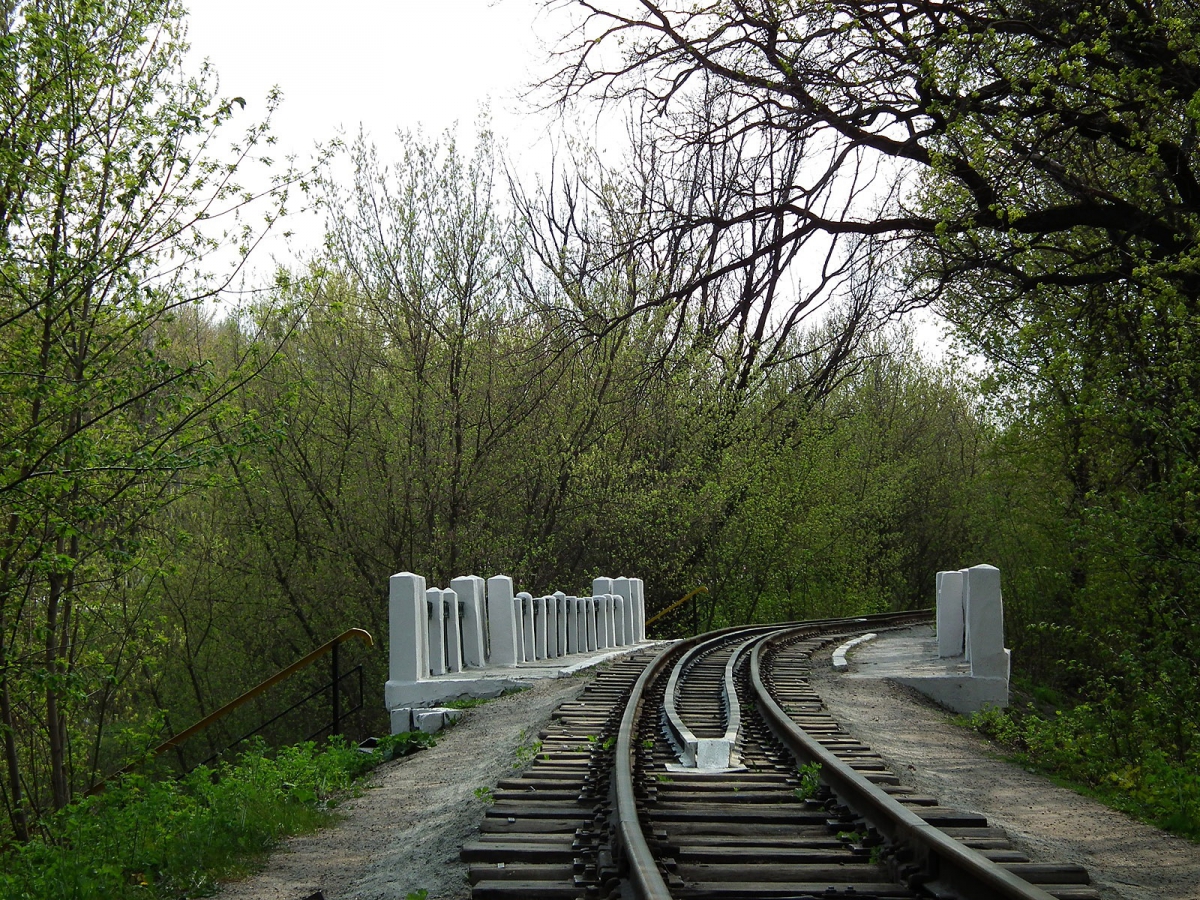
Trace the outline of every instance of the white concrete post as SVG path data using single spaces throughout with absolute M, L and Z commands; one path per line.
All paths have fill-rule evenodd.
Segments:
M 547 659 L 547 639 L 548 623 L 547 598 L 543 596 L 533 600 L 534 606 L 535 650 L 537 659 Z
M 460 605 L 458 596 L 455 591 L 447 589 L 442 592 L 445 614 L 445 627 L 447 658 L 446 667 L 449 673 L 460 673 L 462 669 L 462 649 Z
M 425 595 L 426 589 L 424 577 L 408 572 L 401 572 L 389 578 L 389 682 L 406 683 L 415 682 L 428 676 L 429 672 L 426 644 L 427 617 Z
M 605 594 L 595 598 L 596 604 L 596 625 L 597 649 L 606 649 L 611 646 L 610 640 L 611 634 L 611 616 L 612 610 L 611 595 Z
M 643 579 L 635 578 L 630 580 L 634 595 L 634 615 L 635 629 L 634 642 L 638 643 L 646 641 L 644 585 Z
M 613 591 L 615 595 L 616 613 L 616 641 L 618 645 L 623 646 L 635 643 L 634 632 L 633 590 L 632 579 L 621 577 L 613 580 Z
M 609 647 L 613 647 L 617 646 L 616 617 L 616 612 L 620 602 L 618 597 L 614 594 L 610 594 L 607 599 L 608 623 L 608 643 Z
M 566 597 L 566 646 L 568 655 L 579 652 L 579 600 L 575 597 Z
M 960 570 L 963 581 L 963 616 L 964 622 L 963 655 L 965 660 L 969 662 L 971 657 L 970 622 L 967 612 L 967 589 L 969 568 Z
M 536 659 L 535 627 L 535 616 L 533 598 L 528 592 L 521 592 L 517 596 L 522 608 L 522 633 L 523 637 L 522 642 L 524 661 L 528 662 Z
M 553 659 L 557 657 L 557 611 L 556 598 L 552 595 L 546 595 L 545 600 L 546 624 L 546 658 Z
M 970 644 L 971 676 L 976 677 L 991 677 L 1008 678 L 1009 655 L 1004 646 L 1002 594 L 999 569 L 989 565 L 981 565 L 968 568 L 964 592 L 964 602 L 967 640 Z
M 436 676 L 446 674 L 445 645 L 445 628 L 444 607 L 441 588 L 429 588 L 426 592 L 428 623 L 428 654 L 430 673 Z
M 592 590 L 592 596 L 598 598 L 606 594 L 610 594 L 614 593 L 614 579 L 606 577 L 598 577 L 593 579 Z
M 964 614 L 963 595 L 964 579 L 962 571 L 943 571 L 937 573 L 936 613 L 938 650 L 939 657 L 950 657 L 962 655 L 964 651 Z
M 487 586 L 488 625 L 490 642 L 490 664 L 496 666 L 515 666 L 521 660 L 520 637 L 520 619 L 517 613 L 517 603 L 513 595 L 513 583 L 509 576 L 500 575 L 488 579 Z
M 485 665 L 487 657 L 484 635 L 484 580 L 478 576 L 460 576 L 451 580 L 451 587 L 460 602 L 463 657 L 462 661 L 465 666 L 479 667 Z
M 598 600 L 594 597 L 583 598 L 585 607 L 584 625 L 583 632 L 586 638 L 585 651 L 593 651 L 598 649 L 597 614 Z
M 568 617 L 566 596 L 562 591 L 554 593 L 554 600 L 556 612 L 557 630 L 557 655 L 562 656 L 568 654 L 567 643 L 567 623 Z

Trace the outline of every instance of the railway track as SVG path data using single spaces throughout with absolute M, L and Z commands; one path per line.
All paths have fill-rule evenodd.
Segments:
M 643 650 L 624 658 L 596 676 L 577 701 L 561 705 L 533 748 L 533 765 L 497 786 L 477 840 L 463 846 L 474 900 L 533 898 L 742 900 L 749 898 L 958 898 L 962 900 L 1092 900 L 1099 897 L 1081 866 L 1033 863 L 982 816 L 955 810 L 903 786 L 880 757 L 837 725 L 808 684 L 809 657 L 820 648 L 856 635 L 928 621 L 929 613 L 908 613 L 777 626 L 728 629 L 678 643 L 660 652 Z

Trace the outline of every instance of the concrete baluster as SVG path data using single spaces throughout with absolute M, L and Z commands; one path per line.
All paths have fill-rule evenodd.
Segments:
M 966 628 L 966 638 L 970 647 L 971 676 L 976 677 L 1009 678 L 1009 652 L 1004 648 L 1003 613 L 1000 573 L 996 566 L 980 565 L 967 569 L 963 594 Z
M 586 645 L 583 649 L 588 652 L 598 649 L 597 618 L 597 603 L 595 597 L 584 598 L 585 611 L 583 632 L 586 638 Z
M 462 647 L 460 606 L 458 596 L 455 591 L 447 589 L 442 591 L 445 621 L 446 668 L 449 673 L 462 673 Z
M 579 652 L 579 599 L 573 596 L 565 597 L 566 613 L 565 617 L 566 627 L 566 653 L 571 654 Z
M 515 666 L 522 659 L 521 640 L 521 624 L 518 612 L 518 603 L 514 597 L 512 579 L 508 576 L 500 575 L 489 578 L 487 582 L 487 596 L 489 643 L 490 655 L 487 661 L 494 666 Z
M 458 597 L 461 613 L 462 649 L 463 653 L 462 662 L 464 666 L 479 667 L 485 665 L 487 658 L 485 638 L 484 593 L 484 580 L 478 576 L 460 576 L 451 580 L 451 588 Z
M 547 641 L 548 621 L 547 598 L 543 596 L 533 600 L 535 613 L 534 619 L 535 631 L 535 641 L 536 659 L 547 659 Z
M 524 661 L 529 662 L 536 660 L 535 621 L 534 603 L 532 596 L 527 592 L 522 592 L 517 596 L 522 608 L 523 644 Z
M 616 636 L 618 645 L 623 646 L 635 643 L 634 628 L 633 593 L 632 579 L 620 577 L 613 580 L 613 592 L 615 596 L 616 616 Z
M 964 577 L 962 571 L 943 571 L 937 573 L 936 613 L 938 652 L 939 657 L 952 657 L 964 654 Z
M 426 645 L 427 620 L 425 578 L 408 572 L 394 574 L 389 580 L 389 683 L 412 683 L 429 676 L 429 669 Z
M 428 621 L 427 625 L 428 641 L 427 647 L 430 671 L 433 676 L 445 675 L 446 671 L 445 636 L 445 627 L 444 606 L 441 589 L 431 588 L 426 591 Z
M 644 592 L 644 581 L 639 578 L 635 578 L 630 580 L 634 598 L 634 643 L 640 643 L 646 641 L 646 629 L 645 624 L 646 620 Z
M 568 653 L 566 636 L 568 619 L 566 596 L 562 591 L 554 593 L 555 620 L 557 624 L 556 637 L 557 656 L 561 657 Z
M 595 597 L 596 611 L 596 630 L 597 644 L 596 649 L 606 649 L 610 647 L 611 595 L 606 594 Z
M 608 594 L 607 599 L 608 625 L 608 645 L 610 648 L 618 645 L 616 628 L 617 622 L 617 618 L 616 614 L 619 603 L 619 598 L 614 594 Z

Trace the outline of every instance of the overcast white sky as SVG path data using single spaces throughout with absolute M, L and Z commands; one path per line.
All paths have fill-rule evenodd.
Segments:
M 220 77 L 221 95 L 245 97 L 247 121 L 263 113 L 267 93 L 277 84 L 285 98 L 273 121 L 280 157 L 290 152 L 307 159 L 316 143 L 329 141 L 341 129 L 350 137 L 361 125 L 384 150 L 396 129 L 422 127 L 432 136 L 458 123 L 464 138 L 472 133 L 481 105 L 490 104 L 493 127 L 517 161 L 544 155 L 547 120 L 528 113 L 518 94 L 545 68 L 547 53 L 540 43 L 558 37 L 537 0 L 322 0 L 190 0 L 189 39 L 196 64 L 207 57 Z M 292 222 L 300 245 L 320 240 L 318 223 Z M 269 255 L 286 258 L 283 248 L 276 242 L 266 248 Z

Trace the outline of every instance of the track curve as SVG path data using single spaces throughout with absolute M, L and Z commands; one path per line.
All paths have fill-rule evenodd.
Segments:
M 981 817 L 948 809 L 901 786 L 879 756 L 840 729 L 807 684 L 808 660 L 815 651 L 839 639 L 929 621 L 929 612 L 726 629 L 679 642 L 653 655 L 643 650 L 597 678 L 574 708 L 558 718 L 559 728 L 543 732 L 542 754 L 489 812 L 481 840 L 462 849 L 471 869 L 474 899 L 527 897 L 740 900 L 744 898 L 962 898 L 966 900 L 1091 900 L 1098 897 L 1082 867 L 1031 863 Z M 550 775 L 576 776 L 548 807 L 545 785 Z M 565 768 L 562 753 L 576 754 Z

